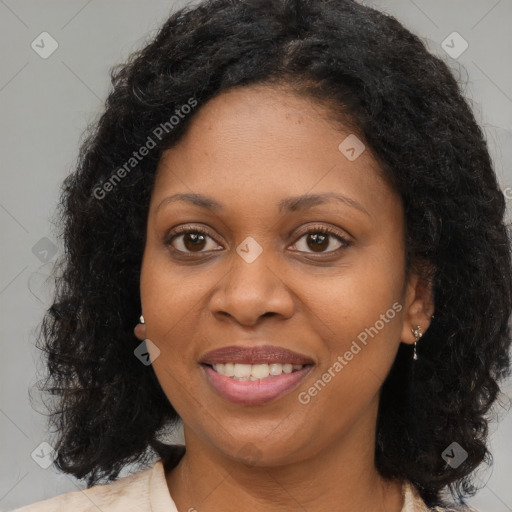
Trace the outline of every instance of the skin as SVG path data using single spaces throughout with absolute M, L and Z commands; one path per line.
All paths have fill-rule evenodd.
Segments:
M 166 471 L 167 484 L 178 509 L 217 512 L 306 510 L 310 512 L 330 510 L 353 512 L 363 510 L 399 512 L 402 507 L 401 482 L 384 481 L 374 466 L 375 433 L 380 388 L 391 367 L 401 342 L 411 344 L 416 340 L 411 329 L 419 324 L 426 332 L 433 310 L 431 286 L 416 275 L 405 276 L 404 213 L 400 196 L 386 183 L 368 147 L 355 161 L 349 161 L 337 147 L 351 132 L 327 122 L 324 108 L 285 89 L 258 85 L 235 89 L 218 95 L 197 111 L 183 138 L 161 158 L 150 203 L 140 285 L 144 323 L 134 330 L 139 339 L 149 338 L 161 351 L 152 364 L 164 392 L 183 420 L 187 452 L 176 469 Z M 315 364 L 298 389 L 271 402 L 257 405 L 236 405 L 219 396 L 209 384 L 198 361 L 207 351 L 233 344 L 257 345 L 274 344 L 307 355 Z M 403 307 L 308 404 L 299 403 L 298 394 L 309 389 L 348 350 L 358 334 L 376 323 L 397 302 Z M 280 214 L 276 204 L 285 197 L 334 191 L 358 202 L 365 211 L 333 200 L 303 210 Z M 181 201 L 156 207 L 171 194 L 192 192 L 206 195 L 225 205 L 222 211 L 215 212 Z M 184 224 L 208 229 L 212 236 L 197 246 L 188 234 L 179 236 L 166 246 L 165 237 L 171 229 Z M 305 230 L 318 225 L 331 227 L 352 244 L 346 248 L 332 235 L 319 250 Z M 248 235 L 264 250 L 250 265 L 235 251 Z M 189 252 L 191 258 L 180 257 L 178 250 Z

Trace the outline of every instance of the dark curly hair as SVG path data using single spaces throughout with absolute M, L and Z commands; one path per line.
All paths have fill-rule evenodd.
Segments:
M 418 347 L 419 360 L 412 363 L 411 347 L 403 343 L 381 392 L 375 459 L 380 475 L 412 481 L 429 507 L 440 504 L 444 487 L 462 499 L 476 491 L 471 474 L 482 462 L 492 460 L 486 446 L 489 409 L 499 395 L 499 380 L 508 376 L 512 290 L 510 239 L 504 220 L 505 201 L 494 173 L 483 134 L 448 65 L 428 52 L 422 42 L 393 17 L 349 0 L 210 0 L 175 11 L 146 46 L 111 71 L 112 86 L 104 110 L 81 146 L 77 169 L 64 180 L 58 212 L 66 252 L 55 268 L 56 297 L 41 323 L 38 341 L 46 355 L 48 372 L 43 389 L 53 395 L 49 420 L 59 436 L 54 443 L 57 468 L 93 485 L 104 479 L 114 481 L 127 463 L 146 462 L 156 455 L 176 464 L 180 455 L 158 437 L 180 419 L 162 390 L 151 366 L 143 366 L 132 352 L 140 342 L 132 332 L 141 311 L 139 284 L 148 209 L 157 165 L 163 151 L 178 142 L 201 105 L 227 89 L 256 84 L 290 87 L 303 97 L 327 104 L 333 121 L 355 128 L 374 154 L 386 176 L 401 195 L 406 215 L 407 271 L 417 270 L 434 284 L 435 317 Z M 458 468 L 448 468 L 440 454 L 455 440 L 469 453 L 467 459 Z M 151 139 L 154 147 L 127 170 L 126 164 Z M 175 124 L 170 128 L 171 117 L 192 110 Z

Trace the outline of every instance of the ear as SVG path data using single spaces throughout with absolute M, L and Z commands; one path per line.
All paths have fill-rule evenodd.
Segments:
M 146 328 L 145 324 L 139 323 L 134 329 L 134 333 L 137 338 L 142 341 L 146 339 Z
M 422 278 L 416 273 L 411 273 L 406 288 L 404 304 L 405 304 L 401 337 L 402 342 L 409 344 L 413 344 L 416 340 L 412 331 L 416 326 L 420 325 L 424 335 L 430 325 L 434 310 L 433 287 L 431 279 Z

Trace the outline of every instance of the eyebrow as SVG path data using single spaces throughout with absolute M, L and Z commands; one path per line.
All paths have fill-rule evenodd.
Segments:
M 333 199 L 358 210 L 369 216 L 368 211 L 357 201 L 341 194 L 333 193 L 324 193 L 320 194 L 307 194 L 299 196 L 294 196 L 283 199 L 278 204 L 278 209 L 281 214 L 303 210 L 326 202 L 331 199 Z M 159 204 L 156 209 L 156 213 L 165 205 L 171 203 L 181 201 L 187 202 L 194 205 L 217 213 L 224 210 L 224 206 L 220 203 L 212 198 L 196 193 L 178 193 L 171 196 L 164 198 Z

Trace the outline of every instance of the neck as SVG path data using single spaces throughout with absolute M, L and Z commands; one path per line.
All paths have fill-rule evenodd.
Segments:
M 367 441 L 376 437 L 369 432 L 357 428 L 340 440 L 330 444 L 310 457 L 277 466 L 264 465 L 252 466 L 226 456 L 185 428 L 186 452 L 177 467 L 167 472 L 166 476 L 171 495 L 178 509 L 186 511 L 237 512 L 241 510 L 250 510 L 254 512 L 279 512 L 294 509 L 318 512 L 326 510 L 340 512 L 357 512 L 370 509 L 374 512 L 399 512 L 402 508 L 402 483 L 383 479 L 374 467 L 374 442 Z

